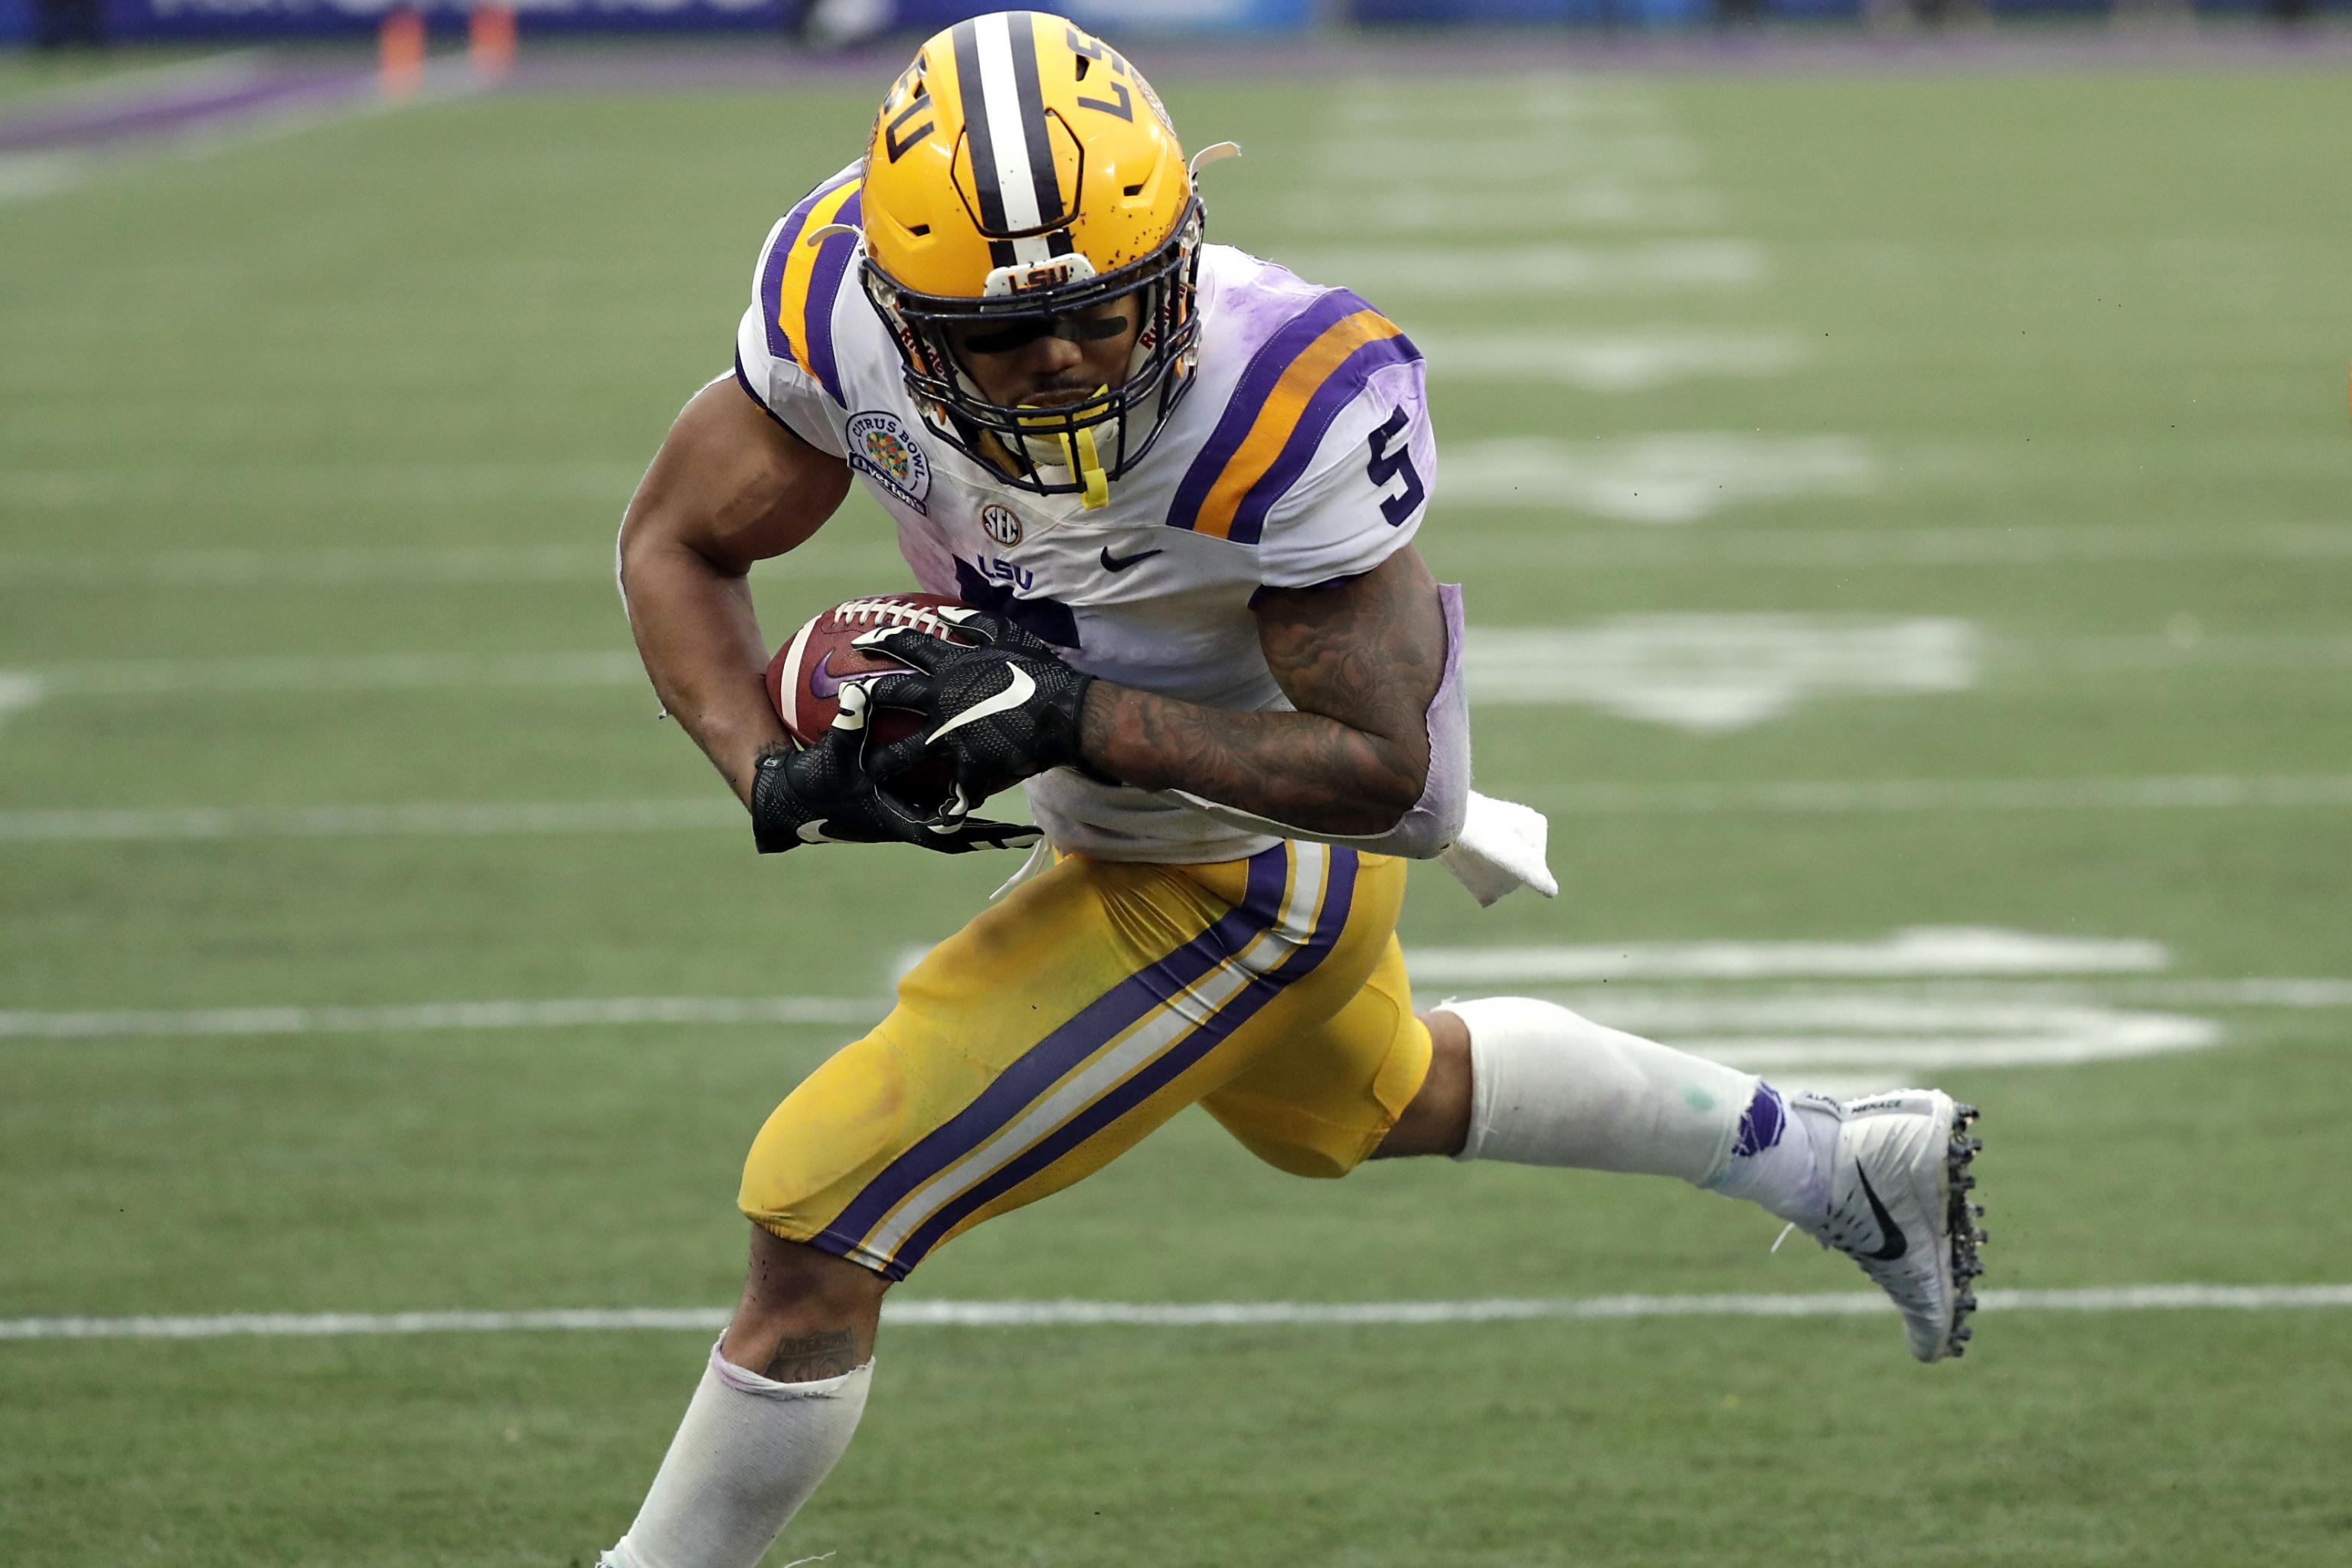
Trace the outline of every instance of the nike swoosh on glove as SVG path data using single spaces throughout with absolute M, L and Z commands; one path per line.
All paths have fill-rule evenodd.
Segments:
M 942 815 L 953 818 L 1010 784 L 1056 766 L 1084 766 L 1079 758 L 1079 719 L 1092 679 L 1066 663 L 1042 640 L 994 612 L 957 607 L 938 611 L 978 644 L 969 647 L 903 627 L 862 634 L 854 646 L 887 654 L 920 673 L 882 677 L 872 684 L 877 703 L 918 710 L 930 721 L 924 731 L 877 750 L 871 765 L 877 776 L 890 776 L 929 752 L 945 752 L 951 763 L 954 789 Z
M 756 762 L 750 808 L 759 853 L 778 853 L 811 843 L 907 843 L 944 853 L 965 853 L 984 848 L 1030 848 L 1041 837 L 1035 828 L 956 815 L 953 819 L 929 818 L 877 787 L 866 761 L 869 695 L 863 681 L 843 686 L 835 721 L 814 744 L 795 750 L 770 752 Z

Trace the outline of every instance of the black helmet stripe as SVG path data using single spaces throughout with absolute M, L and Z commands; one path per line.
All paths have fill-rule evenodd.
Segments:
M 1067 221 L 1057 182 L 1039 76 L 1032 13 L 1016 11 L 1007 19 L 1019 121 L 1023 128 L 1039 226 L 1060 226 Z
M 996 158 L 986 106 L 976 19 L 957 24 L 952 32 L 961 108 L 965 123 L 981 227 L 992 236 L 1008 232 Z

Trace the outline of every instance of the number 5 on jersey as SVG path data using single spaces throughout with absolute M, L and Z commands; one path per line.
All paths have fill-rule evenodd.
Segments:
M 1399 445 L 1392 454 L 1388 449 L 1391 442 L 1398 440 L 1410 421 L 1406 410 L 1401 406 L 1370 437 L 1370 458 L 1367 468 L 1373 485 L 1384 489 L 1391 481 L 1402 476 L 1405 489 L 1397 496 L 1381 500 L 1381 510 L 1390 526 L 1399 526 L 1412 515 L 1426 497 L 1425 488 L 1410 458 L 1409 442 Z

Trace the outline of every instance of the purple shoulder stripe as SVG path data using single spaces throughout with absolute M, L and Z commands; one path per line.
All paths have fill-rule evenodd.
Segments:
M 846 409 L 847 401 L 841 384 L 835 347 L 833 319 L 837 298 L 857 245 L 848 235 L 831 235 L 821 245 L 808 297 L 805 318 L 810 360 L 822 384 L 836 404 Z M 862 192 L 845 202 L 835 221 L 854 226 L 862 223 Z
M 821 183 L 790 211 L 776 239 L 761 260 L 757 300 L 764 321 L 769 353 L 779 360 L 791 360 L 793 356 L 791 343 L 779 321 L 779 300 L 785 262 L 801 235 L 811 211 L 821 198 L 848 180 L 858 177 L 855 167 Z
M 1236 384 L 1215 427 L 1180 482 L 1166 520 L 1170 526 L 1189 530 L 1195 528 L 1200 511 L 1223 470 L 1247 437 L 1258 416 L 1289 366 L 1335 323 L 1370 306 L 1344 288 L 1326 290 L 1269 337 L 1255 353 Z
M 1419 362 L 1423 357 L 1409 338 L 1400 333 L 1366 343 L 1355 350 L 1314 393 L 1275 461 L 1244 498 L 1228 535 L 1236 543 L 1258 543 L 1267 516 L 1274 506 L 1301 477 L 1338 415 L 1360 395 L 1375 373 L 1394 365 Z

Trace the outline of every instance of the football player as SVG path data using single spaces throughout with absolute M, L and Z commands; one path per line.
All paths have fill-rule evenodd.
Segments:
M 863 156 L 792 208 L 761 247 L 733 369 L 686 405 L 631 503 L 620 540 L 621 584 L 656 690 L 746 803 L 760 851 L 876 841 L 954 853 L 1044 841 L 1026 878 L 907 975 L 892 1012 L 791 1091 L 754 1142 L 739 1195 L 752 1233 L 748 1284 L 635 1521 L 604 1560 L 611 1568 L 750 1568 L 844 1452 L 866 1399 L 880 1303 L 890 1286 L 959 1233 L 1083 1178 L 1196 1102 L 1258 1157 L 1300 1176 L 1339 1177 L 1368 1157 L 1435 1155 L 1665 1175 L 1752 1202 L 1853 1257 L 1895 1300 L 1920 1360 L 1960 1352 L 1975 1268 L 1963 1108 L 1930 1090 L 1847 1102 L 1795 1093 L 1528 998 L 1489 997 L 1415 1014 L 1394 930 L 1409 859 L 1460 856 L 1499 805 L 1471 795 L 1459 592 L 1435 583 L 1413 546 L 1438 480 L 1421 353 L 1364 300 L 1205 239 L 1194 165 L 1187 163 L 1159 97 L 1121 54 L 1058 16 L 1010 11 L 933 37 L 885 97 Z M 889 514 L 918 584 L 966 604 L 955 643 L 902 628 L 866 635 L 908 670 L 845 688 L 835 730 L 796 749 L 765 698 L 748 569 L 809 539 L 856 479 Z M 956 785 L 943 805 L 919 811 L 885 784 L 920 752 L 950 759 Z M 927 725 L 914 739 L 869 749 L 864 725 L 877 705 L 916 709 Z M 974 815 L 989 794 L 1024 782 L 1035 830 Z

